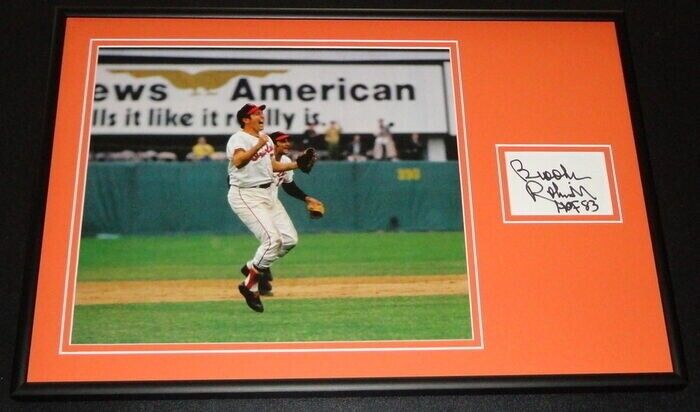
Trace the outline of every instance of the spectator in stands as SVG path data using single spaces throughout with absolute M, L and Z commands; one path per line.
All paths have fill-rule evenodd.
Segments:
M 385 124 L 383 119 L 378 119 L 378 123 L 379 129 L 375 139 L 373 151 L 373 158 L 376 160 L 397 160 L 397 153 L 395 144 L 390 129 L 393 125 L 393 123 Z
M 354 135 L 352 140 L 348 146 L 347 155 L 347 160 L 350 161 L 357 162 L 366 161 L 367 159 L 364 153 L 365 153 L 362 143 L 361 136 L 357 134 Z
M 191 155 L 191 159 L 197 161 L 207 160 L 211 160 L 211 156 L 214 154 L 215 150 L 212 145 L 208 144 L 205 137 L 202 136 L 197 139 L 197 143 L 192 147 Z
M 340 146 L 341 128 L 335 121 L 331 121 L 328 127 L 325 131 L 325 140 L 328 152 L 328 156 L 330 160 L 340 160 L 341 156 L 340 150 Z
M 317 150 L 321 149 L 318 144 L 318 136 L 315 129 L 315 124 L 307 124 L 307 128 L 303 133 L 301 137 L 301 145 L 297 147 L 301 149 L 312 147 Z
M 425 155 L 425 145 L 422 141 L 418 133 L 412 133 L 403 151 L 401 158 L 405 160 L 423 160 Z

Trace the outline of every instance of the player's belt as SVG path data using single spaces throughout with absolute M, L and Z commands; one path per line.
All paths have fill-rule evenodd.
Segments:
M 244 187 L 238 187 L 241 188 L 268 188 L 271 186 L 272 182 L 268 182 L 268 183 L 261 184 L 256 186 Z M 229 187 L 233 186 L 229 184 Z
M 270 182 L 262 184 L 256 186 L 244 187 L 240 187 L 243 188 L 264 188 L 268 188 L 270 187 L 272 183 Z

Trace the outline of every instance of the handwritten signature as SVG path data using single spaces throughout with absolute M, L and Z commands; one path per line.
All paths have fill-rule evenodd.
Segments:
M 557 213 L 593 213 L 598 211 L 600 207 L 596 202 L 597 198 L 580 182 L 593 179 L 589 176 L 579 176 L 574 172 L 567 169 L 565 165 L 561 164 L 556 168 L 548 170 L 532 171 L 526 168 L 520 159 L 512 159 L 509 166 L 525 184 L 525 190 L 534 202 L 540 199 L 551 202 L 555 205 Z

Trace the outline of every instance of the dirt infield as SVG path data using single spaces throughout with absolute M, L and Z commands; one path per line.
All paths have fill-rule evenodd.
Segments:
M 465 275 L 432 275 L 428 276 L 383 276 L 361 277 L 338 277 L 291 279 L 277 279 L 273 281 L 274 299 L 358 297 L 415 296 L 424 295 L 467 294 L 467 281 Z M 211 280 L 132 281 L 94 282 L 78 282 L 76 304 L 100 304 L 210 301 L 242 299 L 237 289 L 237 280 Z

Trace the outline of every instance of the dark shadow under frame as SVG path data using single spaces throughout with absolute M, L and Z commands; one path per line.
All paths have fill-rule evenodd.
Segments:
M 475 392 L 483 393 L 604 391 L 619 390 L 666 390 L 683 388 L 687 383 L 687 374 L 669 274 L 647 146 L 644 136 L 639 100 L 623 11 L 495 10 L 366 9 L 362 8 L 328 9 L 281 8 L 273 9 L 241 8 L 236 9 L 204 8 L 105 8 L 52 6 L 53 28 L 50 66 L 44 112 L 40 172 L 32 187 L 33 210 L 28 239 L 22 298 L 12 384 L 12 396 L 19 399 L 50 398 L 132 398 L 136 396 L 147 398 L 190 398 L 220 396 L 248 397 L 278 395 L 288 396 L 313 394 L 319 396 L 425 393 L 433 394 Z M 504 376 L 449 378 L 316 379 L 304 380 L 231 381 L 41 383 L 27 383 L 27 372 L 46 204 L 54 127 L 58 97 L 58 80 L 60 72 L 66 19 L 70 17 L 231 18 L 236 18 L 374 19 L 544 21 L 609 21 L 615 24 L 642 185 L 673 368 L 673 373 Z

